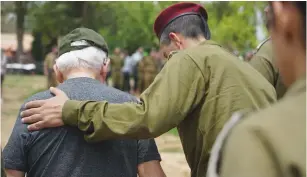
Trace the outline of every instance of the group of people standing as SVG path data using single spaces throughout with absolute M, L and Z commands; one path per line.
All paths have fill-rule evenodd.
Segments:
M 135 52 L 131 54 L 126 50 L 122 50 L 119 48 L 115 48 L 113 53 L 110 57 L 110 64 L 108 70 L 108 76 L 106 82 L 108 84 L 113 86 L 113 87 L 126 92 L 134 94 L 139 94 L 145 90 L 153 81 L 155 77 L 158 73 L 162 67 L 163 63 L 162 57 L 160 57 L 159 52 L 153 48 L 149 51 L 144 51 L 143 47 L 139 47 Z M 110 84 L 110 80 L 113 82 Z M 129 82 L 132 80 L 134 82 Z

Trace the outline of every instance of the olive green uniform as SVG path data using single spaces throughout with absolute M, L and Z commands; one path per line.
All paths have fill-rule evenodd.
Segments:
M 306 177 L 306 77 L 299 80 L 289 88 L 283 99 L 271 107 L 261 111 L 239 119 L 233 126 L 228 136 L 223 137 L 225 144 L 220 152 L 222 152 L 220 177 Z M 215 157 L 211 157 L 207 177 L 214 177 L 218 176 L 214 171 L 217 166 L 213 167 L 213 161 L 217 162 Z M 219 143 L 215 143 L 213 150 L 214 151 L 224 145 L 215 146 Z M 217 156 L 216 152 L 211 156 Z
M 51 87 L 55 87 L 59 84 L 58 83 L 56 79 L 55 73 L 53 69 L 53 64 L 54 66 L 56 58 L 57 56 L 53 53 L 51 52 L 47 54 L 45 58 L 44 65 L 46 68 L 47 66 L 47 88 L 49 89 Z
M 94 102 L 86 101 L 82 102 L 70 100 L 65 103 L 63 109 L 63 120 L 65 124 L 78 127 L 82 131 L 86 132 L 84 137 L 88 141 L 95 142 L 109 139 L 120 138 L 133 138 L 140 139 L 157 137 L 173 128 L 177 126 L 187 161 L 191 169 L 191 175 L 194 177 L 204 177 L 211 148 L 217 135 L 225 123 L 233 113 L 244 108 L 250 108 L 259 109 L 265 107 L 276 101 L 275 89 L 255 70 L 248 64 L 238 59 L 215 42 L 209 40 L 201 43 L 195 47 L 186 49 L 178 52 L 171 57 L 157 76 L 152 84 L 140 96 L 141 103 L 110 104 L 106 102 Z
M 139 71 L 139 76 L 142 76 L 142 78 L 139 83 L 140 83 L 139 88 L 141 92 L 142 92 L 149 87 L 149 85 L 154 81 L 156 74 L 157 76 L 158 69 L 156 63 L 156 62 L 153 57 L 149 56 L 145 56 L 139 63 L 138 67 Z
M 118 88 L 116 89 L 122 90 L 122 84 L 123 80 L 121 70 L 124 64 L 124 62 L 122 58 L 121 59 L 120 55 L 115 55 L 115 54 L 110 57 L 111 68 L 112 78 L 113 87 Z
M 257 47 L 257 52 L 253 57 L 250 62 L 251 65 L 257 70 L 275 87 L 277 95 L 278 100 L 279 99 L 283 96 L 286 91 L 286 86 L 282 83 L 281 78 L 279 74 L 278 68 L 277 68 L 275 63 L 275 59 L 273 55 L 272 46 L 270 38 L 268 38 L 262 43 Z

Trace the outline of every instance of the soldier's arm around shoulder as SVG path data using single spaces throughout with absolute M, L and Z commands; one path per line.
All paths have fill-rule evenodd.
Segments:
M 273 177 L 278 176 L 277 171 L 272 159 L 272 154 L 264 136 L 260 129 L 256 127 L 248 125 L 248 121 L 251 119 L 255 119 L 256 117 L 249 117 L 239 120 L 234 124 L 227 128 L 224 127 L 222 131 L 214 145 L 212 151 L 213 153 L 210 158 L 209 166 L 207 174 L 208 177 Z M 229 122 L 233 121 L 234 117 L 233 116 Z M 224 129 L 228 129 L 226 133 Z
M 207 79 L 189 55 L 177 53 L 169 60 L 150 86 L 141 95 L 139 104 L 130 103 L 120 104 L 110 104 L 106 102 L 81 102 L 70 100 L 65 103 L 63 110 L 63 119 L 65 124 L 77 126 L 81 130 L 85 132 L 90 132 L 85 135 L 86 140 L 95 141 L 99 141 L 107 139 L 123 137 L 136 138 L 151 138 L 156 137 L 164 133 L 177 126 L 194 108 L 198 106 L 203 99 L 207 89 L 206 86 Z

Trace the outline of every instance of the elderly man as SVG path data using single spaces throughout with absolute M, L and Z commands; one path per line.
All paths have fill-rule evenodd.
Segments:
M 101 102 L 96 102 L 68 100 L 64 93 L 56 90 L 57 97 L 44 101 L 35 101 L 26 105 L 27 108 L 34 108 L 22 112 L 23 121 L 29 123 L 37 122 L 29 126 L 29 130 L 36 130 L 41 128 L 59 126 L 54 121 L 77 127 L 84 132 L 87 141 L 100 141 L 119 137 L 142 138 L 156 137 L 177 126 L 188 164 L 191 169 L 191 177 L 201 177 L 205 176 L 208 161 L 213 143 L 217 135 L 225 123 L 231 116 L 235 112 L 242 109 L 260 109 L 269 105 L 276 100 L 275 90 L 259 73 L 246 63 L 241 61 L 215 42 L 210 40 L 210 33 L 207 22 L 208 18 L 206 10 L 199 4 L 185 2 L 175 4 L 162 11 L 155 21 L 154 29 L 160 41 L 160 46 L 165 56 L 169 58 L 162 70 L 155 78 L 153 82 L 140 96 L 141 103 L 112 104 L 105 101 Z M 50 112 L 54 113 L 49 116 L 38 116 Z
M 136 177 L 138 172 L 140 177 L 150 176 L 159 177 L 165 176 L 160 164 L 160 157 L 154 140 L 115 140 L 105 141 L 94 144 L 89 144 L 84 140 L 82 132 L 75 128 L 65 126 L 54 129 L 50 129 L 34 132 L 29 132 L 26 125 L 22 124 L 20 117 L 18 117 L 10 138 L 3 152 L 4 160 L 4 166 L 8 175 L 14 177 L 19 177 L 24 176 L 25 172 L 29 176 L 58 177 L 130 177 Z M 74 30 L 64 37 L 60 42 L 59 51 L 59 55 L 53 68 L 56 74 L 56 78 L 61 84 L 58 88 L 64 91 L 71 99 L 80 100 L 108 101 L 114 103 L 133 102 L 137 102 L 136 98 L 120 91 L 102 84 L 106 76 L 108 64 L 108 49 L 103 37 L 89 29 L 83 28 L 79 28 Z M 47 99 L 53 96 L 48 90 L 37 94 L 29 98 L 26 102 L 39 99 Z

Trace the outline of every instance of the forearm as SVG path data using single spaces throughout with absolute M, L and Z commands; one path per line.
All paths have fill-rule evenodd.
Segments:
M 5 169 L 6 176 L 9 177 L 25 177 L 25 172 L 14 170 L 9 169 Z
M 154 138 L 166 132 L 170 129 L 176 126 L 176 124 L 164 124 L 162 120 L 172 119 L 166 114 L 153 108 L 151 112 L 147 110 L 144 105 L 134 103 L 116 104 L 110 104 L 106 102 L 87 102 L 69 101 L 65 103 L 63 110 L 63 119 L 65 124 L 77 127 L 86 134 L 85 139 L 89 141 L 98 141 L 117 138 L 128 138 L 139 139 Z M 174 116 L 175 119 L 181 116 L 179 114 Z M 79 117 L 79 120 L 70 118 Z
M 166 177 L 166 176 L 161 166 L 159 161 L 151 161 L 143 163 L 139 165 L 138 166 L 138 173 L 139 177 Z

